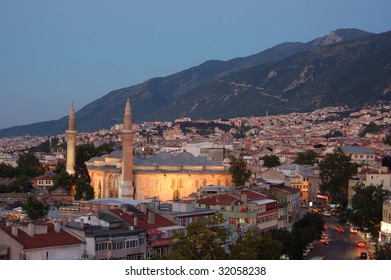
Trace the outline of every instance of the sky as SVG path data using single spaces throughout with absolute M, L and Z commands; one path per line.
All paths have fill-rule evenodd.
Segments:
M 224 60 L 251 55 L 284 42 L 307 42 L 339 28 L 357 28 L 368 32 L 379 33 L 391 30 L 391 1 L 387 0 L 275 0 L 271 1 L 257 0 L 103 0 L 68 0 L 64 1 L 44 0 L 2 0 L 0 4 L 0 129 L 8 127 L 58 119 L 67 115 L 72 101 L 77 112 L 86 105 L 114 90 L 134 85 L 155 77 L 164 77 L 200 64 L 211 59 Z

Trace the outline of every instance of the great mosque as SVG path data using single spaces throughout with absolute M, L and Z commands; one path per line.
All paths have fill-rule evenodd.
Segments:
M 86 164 L 89 173 L 96 198 L 128 198 L 140 200 L 151 198 L 156 198 L 162 201 L 174 200 L 188 197 L 195 192 L 202 186 L 214 185 L 219 186 L 232 186 L 232 176 L 228 171 L 228 167 L 221 164 L 220 162 L 206 159 L 201 157 L 196 157 L 192 154 L 184 151 L 176 155 L 164 152 L 148 156 L 133 156 L 133 140 L 134 132 L 132 128 L 132 118 L 130 101 L 128 99 L 125 106 L 124 123 L 121 134 L 122 142 L 122 150 L 116 150 L 109 154 L 99 157 L 91 158 Z M 69 116 L 69 127 L 66 132 L 67 144 L 67 162 L 66 169 L 68 173 L 73 174 L 75 163 L 75 151 L 76 139 L 75 114 L 73 104 L 72 104 Z

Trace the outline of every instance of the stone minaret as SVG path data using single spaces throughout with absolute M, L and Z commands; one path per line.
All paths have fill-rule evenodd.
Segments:
M 124 122 L 122 133 L 122 169 L 121 184 L 118 191 L 118 197 L 123 198 L 133 198 L 134 193 L 133 178 L 133 142 L 134 132 L 132 129 L 132 120 L 131 107 L 129 99 L 128 99 L 125 107 Z
M 68 130 L 66 130 L 67 148 L 66 172 L 71 175 L 76 173 L 75 172 L 75 168 L 76 148 L 76 139 L 77 135 L 75 121 L 75 112 L 73 103 L 72 102 L 69 115 Z

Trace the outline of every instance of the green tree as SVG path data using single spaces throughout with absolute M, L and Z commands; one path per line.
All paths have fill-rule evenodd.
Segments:
M 259 158 L 264 161 L 264 166 L 270 168 L 275 167 L 281 165 L 281 163 L 279 157 L 275 155 L 264 155 L 264 156 Z
M 90 144 L 82 145 L 76 146 L 75 173 L 74 175 L 69 175 L 66 171 L 64 165 L 60 166 L 56 169 L 57 174 L 54 179 L 54 187 L 49 191 L 62 187 L 68 190 L 77 200 L 84 199 L 86 200 L 94 198 L 94 191 L 91 185 L 91 181 L 86 164 L 84 163 L 94 157 L 103 155 L 112 151 L 112 146 L 105 144 L 102 145 L 97 148 Z
M 23 193 L 30 192 L 32 188 L 32 186 L 29 180 L 29 178 L 25 175 L 21 175 L 17 177 L 16 180 L 12 181 L 8 186 L 8 191 L 10 192 Z
M 391 193 L 387 190 L 383 189 L 382 185 L 377 186 L 373 185 L 366 186 L 363 184 L 358 184 L 354 188 L 355 194 L 352 199 L 352 206 L 353 210 L 350 215 L 350 220 L 356 225 L 368 228 L 374 232 L 379 230 L 381 219 L 382 221 L 382 212 L 383 202 L 389 197 Z
M 233 247 L 232 245 L 231 253 L 229 257 L 230 259 L 239 260 L 279 260 L 282 254 L 283 244 L 277 240 L 273 240 L 271 232 L 266 232 L 260 235 L 256 232 L 252 231 L 248 231 L 242 238 L 241 237 Z
M 382 158 L 382 166 L 386 166 L 387 167 L 391 170 L 391 156 L 388 155 Z
M 224 247 L 229 236 L 229 230 L 222 225 L 225 220 L 222 214 L 215 215 L 193 221 L 187 228 L 187 233 L 180 231 L 174 232 L 173 239 L 176 240 L 172 246 L 173 252 L 167 256 L 168 259 L 185 260 L 218 260 L 227 259 L 227 254 L 225 251 Z
M 257 260 L 258 258 L 260 247 L 261 240 L 260 236 L 253 232 L 254 231 L 248 231 L 244 236 L 239 238 L 236 243 L 232 246 L 231 251 L 229 258 L 231 259 L 242 260 Z
M 12 166 L 7 164 L 3 162 L 1 163 L 0 164 L 0 178 L 12 178 L 16 177 L 16 173 L 17 169 Z
M 262 235 L 260 244 L 260 248 L 258 258 L 260 260 L 279 260 L 282 254 L 283 244 L 277 240 L 273 240 L 270 232 L 267 232 Z
M 357 169 L 357 165 L 351 162 L 351 158 L 347 155 L 339 148 L 332 153 L 327 154 L 319 164 L 320 176 L 321 181 L 320 188 L 322 192 L 329 194 L 332 202 L 336 203 L 340 203 L 345 210 L 348 200 L 348 182 L 350 177 L 355 174 Z
M 298 152 L 297 155 L 296 159 L 294 163 L 302 165 L 313 165 L 315 162 L 317 155 L 315 151 L 313 150 L 307 150 L 304 152 Z
M 28 196 L 26 200 L 22 207 L 26 214 L 31 220 L 36 221 L 45 218 L 47 215 L 49 210 L 48 206 L 39 201 L 38 199 L 32 196 Z
M 282 255 L 285 255 L 289 257 L 289 259 L 295 260 L 302 259 L 302 250 L 300 246 L 299 248 L 299 243 L 297 240 L 297 236 L 291 232 L 289 232 L 285 229 L 281 229 L 279 230 L 275 230 L 271 231 L 273 239 L 281 242 L 283 246 L 282 251 Z
M 73 186 L 75 186 L 75 190 L 74 194 L 76 199 L 80 200 L 81 199 L 86 199 L 86 200 L 94 198 L 94 193 L 93 189 L 91 185 L 91 181 L 86 164 L 84 163 L 94 157 L 101 156 L 112 151 L 112 147 L 108 144 L 104 144 L 96 148 L 92 145 L 87 144 L 85 145 L 80 145 L 76 147 L 76 162 L 75 160 L 76 168 L 75 166 L 76 171 L 74 177 Z
M 388 244 L 384 245 L 377 245 L 375 246 L 374 259 L 377 260 L 391 260 L 391 246 Z
M 322 218 L 319 214 L 315 213 L 306 213 L 303 218 L 298 221 L 294 224 L 293 231 L 294 235 L 296 236 L 296 240 L 299 244 L 300 252 L 307 246 L 307 244 L 318 238 L 321 234 L 324 228 L 324 222 Z
M 48 191 L 51 192 L 56 189 L 61 187 L 66 189 L 69 191 L 71 191 L 71 186 L 75 185 L 76 178 L 74 177 L 76 176 L 71 175 L 66 172 L 65 167 L 57 171 L 60 173 L 57 173 L 54 177 L 53 187 L 49 188 Z
M 368 133 L 377 133 L 381 131 L 384 127 L 385 126 L 379 125 L 375 124 L 377 123 L 371 122 L 367 125 L 364 125 L 361 132 L 359 133 L 359 137 L 366 137 L 364 136 Z
M 387 134 L 383 140 L 383 144 L 384 143 L 391 146 L 391 134 Z
M 30 178 L 36 177 L 44 174 L 44 169 L 42 165 L 40 164 L 39 160 L 34 154 L 30 153 L 22 153 L 24 154 L 20 154 L 18 159 L 17 162 L 18 167 L 17 168 L 17 175 L 19 176 L 24 175 Z
M 251 176 L 251 171 L 248 169 L 247 164 L 244 160 L 239 158 L 239 159 L 231 155 L 229 158 L 230 160 L 230 164 L 229 171 L 232 176 L 232 182 L 233 182 L 235 186 L 240 186 L 244 185 L 248 181 Z
M 104 143 L 102 144 L 96 148 L 95 152 L 96 156 L 102 156 L 104 154 L 109 154 L 114 151 L 114 149 L 113 144 L 109 143 Z

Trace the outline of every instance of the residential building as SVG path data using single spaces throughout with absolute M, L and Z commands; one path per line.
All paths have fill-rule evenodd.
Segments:
M 145 259 L 146 255 L 146 229 L 137 229 L 132 226 L 128 226 L 123 220 L 112 213 L 106 211 L 92 214 L 92 213 L 79 217 L 73 222 L 66 224 L 66 230 L 84 240 L 86 244 L 83 256 L 84 259 L 96 259 L 100 260 L 109 259 Z
M 219 193 L 208 195 L 198 199 L 196 202 L 198 206 L 202 208 L 215 210 L 217 212 L 222 214 L 229 225 L 231 234 L 231 238 L 235 241 L 239 236 L 239 235 L 243 234 L 249 230 L 254 230 L 257 226 L 257 210 L 248 208 L 247 202 L 247 198 L 245 196 L 242 196 L 228 192 L 227 193 L 223 193 Z
M 195 202 L 175 201 L 171 203 L 162 203 L 156 206 L 156 211 L 163 216 L 181 226 L 186 227 L 194 221 L 198 219 L 213 215 L 217 212 L 212 209 L 207 209 L 203 208 L 195 207 Z
M 84 241 L 61 228 L 60 222 L 48 222 L 40 225 L 36 225 L 32 223 L 24 224 L 16 224 L 9 222 L 4 226 L 0 227 L 0 243 L 2 247 L 6 246 L 8 248 L 7 259 L 12 260 L 78 260 L 82 258 L 82 255 L 86 247 Z
M 375 152 L 374 150 L 366 147 L 352 146 L 342 146 L 341 149 L 345 154 L 350 156 L 353 163 L 356 163 L 363 167 L 376 167 L 377 165 L 376 159 Z
M 370 170 L 366 172 L 365 185 L 367 186 L 371 185 L 375 185 L 376 186 L 381 185 L 384 187 L 390 187 L 391 185 L 391 173 L 388 167 L 384 166 L 380 168 L 376 170 L 377 169 Z
M 292 187 L 286 186 L 282 184 L 277 185 L 271 185 L 269 190 L 263 191 L 270 197 L 278 201 L 279 211 L 278 224 L 278 228 L 282 230 L 284 228 L 292 232 L 294 223 L 300 219 L 300 201 L 301 203 L 300 194 L 300 190 Z
M 379 234 L 379 242 L 382 244 L 387 244 L 391 243 L 391 200 L 389 199 L 383 203 L 383 212 L 380 231 Z
M 37 191 L 42 192 L 48 192 L 48 189 L 54 186 L 54 175 L 50 174 L 46 174 L 41 176 L 33 178 L 32 181 L 32 185 Z
M 132 206 L 124 207 L 110 210 L 110 212 L 120 218 L 133 229 L 146 230 L 146 244 L 145 259 L 150 259 L 157 255 L 162 255 L 171 252 L 171 246 L 174 241 L 173 236 L 174 231 L 186 231 L 186 227 L 178 225 L 174 222 L 166 218 L 162 215 L 153 210 L 154 206 L 149 207 L 145 204 L 140 204 L 140 210 Z

